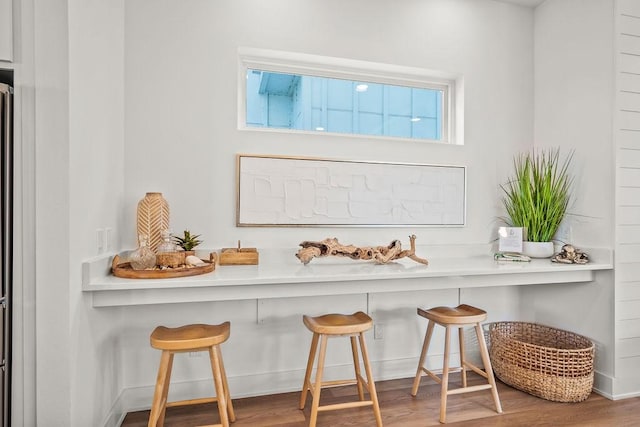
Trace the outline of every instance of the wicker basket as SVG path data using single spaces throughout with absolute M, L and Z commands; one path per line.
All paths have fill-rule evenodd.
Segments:
M 594 344 L 586 337 L 570 332 L 533 323 L 521 322 L 497 322 L 489 325 L 490 347 L 490 357 L 495 375 L 505 383 L 528 393 L 548 400 L 560 402 L 579 402 L 585 400 L 592 391 L 594 375 Z

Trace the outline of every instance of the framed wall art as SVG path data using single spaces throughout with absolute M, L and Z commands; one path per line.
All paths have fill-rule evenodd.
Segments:
M 237 195 L 236 218 L 237 226 L 464 226 L 465 220 L 466 167 L 462 166 L 452 166 L 311 158 L 259 155 L 237 154 Z

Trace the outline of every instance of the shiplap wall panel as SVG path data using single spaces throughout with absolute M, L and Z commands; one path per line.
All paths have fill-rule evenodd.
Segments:
M 640 130 L 640 112 L 635 111 L 631 111 L 620 109 L 619 114 L 619 122 L 622 129 Z
M 619 51 L 622 53 L 627 53 L 631 54 L 640 55 L 640 37 L 632 35 L 621 34 L 620 38 Z
M 640 330 L 640 319 L 634 319 L 630 320 L 616 320 L 616 332 L 618 340 L 625 339 L 634 338 L 638 337 L 638 330 Z M 617 365 L 616 368 L 617 371 Z
M 619 150 L 618 162 L 618 166 L 624 168 L 640 168 L 640 150 L 636 150 L 626 149 L 623 148 Z
M 636 383 L 636 384 L 640 382 L 640 370 L 637 368 L 640 364 L 640 356 L 634 355 L 635 356 L 622 357 L 618 357 L 616 364 L 616 371 L 620 372 L 624 376 L 626 383 Z M 635 390 L 625 390 L 628 394 L 635 395 Z
M 640 280 L 640 263 L 634 263 L 617 263 L 616 268 L 616 279 L 622 282 L 632 282 Z M 637 335 L 640 336 L 640 333 Z
M 619 238 L 618 243 L 625 244 L 629 244 L 640 243 L 640 225 L 636 224 L 630 225 L 618 225 L 617 227 Z
M 636 16 L 640 17 L 640 2 L 637 0 L 618 0 L 618 7 L 621 14 L 625 15 L 629 15 Z
M 626 12 L 628 13 L 623 13 L 620 17 L 619 26 L 620 24 L 619 33 L 621 36 L 623 35 L 640 36 L 640 18 L 632 13 Z
M 629 148 L 633 149 L 640 150 L 640 131 L 626 130 L 620 130 L 617 132 L 618 148 Z
M 615 121 L 617 128 L 614 132 L 617 152 L 616 193 L 616 262 L 615 266 L 616 372 L 626 372 L 626 365 L 637 367 L 640 360 L 640 0 L 618 0 L 617 5 L 616 33 L 617 59 L 615 74 L 617 87 Z M 638 380 L 626 376 L 624 380 L 640 390 L 640 376 L 635 369 Z
M 616 300 L 619 301 L 636 300 L 640 300 L 640 281 L 635 282 L 629 282 L 625 283 L 618 287 L 616 294 Z
M 629 320 L 640 319 L 640 312 L 637 311 L 636 308 L 637 301 L 633 300 L 629 300 L 627 301 L 623 301 L 617 302 L 617 316 L 618 320 Z
M 620 109 L 625 110 L 636 111 L 640 111 L 640 92 L 621 91 L 619 95 L 619 105 Z
M 619 205 L 616 214 L 616 218 L 618 225 L 630 225 L 637 224 L 640 217 L 640 201 L 634 201 L 634 204 L 630 206 L 623 206 Z
M 640 74 L 635 74 L 627 72 L 620 72 L 618 78 L 619 88 L 621 91 L 625 91 L 636 92 L 640 93 Z M 637 39 L 640 40 L 640 37 Z
M 635 69 L 640 68 L 640 56 L 622 53 L 619 57 L 619 62 L 620 66 L 624 69 Z
M 640 200 L 640 188 L 636 187 L 624 187 L 620 186 L 618 193 L 618 206 L 633 206 L 637 205 Z
M 620 245 L 619 249 L 616 253 L 616 260 L 621 263 L 640 262 L 640 244 L 630 244 Z
M 617 353 L 619 357 L 623 358 L 636 356 L 638 347 L 640 349 L 640 338 L 630 338 L 628 339 L 620 340 L 619 344 L 617 347 Z
M 640 186 L 640 168 L 620 168 L 618 176 L 618 185 L 622 187 L 629 187 Z M 633 204 L 636 205 L 640 205 L 640 200 Z M 637 138 L 640 139 L 640 133 Z M 619 203 L 618 205 L 623 205 Z M 637 218 L 640 219 L 640 217 Z

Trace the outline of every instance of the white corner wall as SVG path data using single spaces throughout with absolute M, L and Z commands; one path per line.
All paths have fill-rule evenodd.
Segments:
M 123 212 L 124 174 L 124 53 L 125 43 L 124 20 L 124 1 L 83 0 L 69 2 L 69 195 L 70 253 L 71 267 L 69 283 L 69 343 L 68 348 L 70 392 L 70 418 L 66 426 L 96 426 L 114 423 L 108 416 L 123 387 L 122 371 L 119 366 L 118 334 L 123 328 L 119 310 L 94 310 L 91 306 L 91 297 L 81 292 L 81 263 L 83 259 L 119 249 L 119 237 L 114 231 L 120 229 Z M 114 229 L 103 243 L 103 248 L 98 250 L 96 230 Z
M 571 243 L 585 247 L 612 247 L 614 202 L 613 183 L 614 176 L 612 139 L 613 73 L 613 0 L 548 0 L 535 9 L 535 71 L 534 76 L 535 98 L 535 119 L 534 138 L 536 147 L 560 147 L 564 155 L 575 149 L 572 168 L 575 173 L 573 191 L 575 196 L 567 217 Z
M 534 69 L 535 105 L 535 147 L 560 147 L 564 154 L 575 149 L 573 161 L 575 199 L 568 216 L 569 241 L 579 247 L 599 247 L 612 248 L 614 243 L 614 155 L 612 131 L 612 109 L 614 97 L 613 52 L 614 23 L 613 18 L 613 0 L 548 0 L 535 9 L 534 27 L 535 53 Z M 522 299 L 527 305 L 532 320 L 570 330 L 591 338 L 596 343 L 596 390 L 610 398 L 614 392 L 614 278 L 612 272 L 600 272 L 593 283 L 523 289 Z

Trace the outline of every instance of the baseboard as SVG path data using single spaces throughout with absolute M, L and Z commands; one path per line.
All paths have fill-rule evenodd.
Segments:
M 593 391 L 611 400 L 615 400 L 613 393 L 613 387 L 614 379 L 610 376 L 600 372 L 596 371 L 594 375 L 594 382 Z
M 228 377 L 229 385 L 233 399 L 247 397 L 300 391 L 305 372 L 303 368 L 288 371 L 272 372 Z M 132 412 L 149 409 L 154 391 L 154 385 L 124 388 L 114 403 L 110 412 L 103 423 L 103 427 L 116 427 L 120 426 L 128 412 Z M 406 358 L 372 362 L 373 375 L 376 381 L 414 377 L 419 358 Z M 214 390 L 211 378 L 171 383 L 169 395 L 169 401 L 190 399 L 214 395 Z M 326 366 L 323 377 L 327 380 L 345 378 L 353 377 L 353 365 L 349 364 Z M 428 366 L 442 367 L 442 355 L 435 355 L 428 358 Z M 456 360 L 456 356 L 452 355 L 452 360 Z
M 229 376 L 228 381 L 233 399 L 300 391 L 305 372 L 304 368 L 285 371 Z M 114 403 L 110 412 L 103 423 L 103 427 L 119 427 L 127 413 L 149 409 L 152 399 L 155 385 L 124 388 Z M 415 357 L 392 359 L 371 362 L 372 372 L 375 382 L 380 381 L 414 377 L 419 357 Z M 214 390 L 211 378 L 207 377 L 199 380 L 181 381 L 170 382 L 169 401 L 184 400 L 214 395 Z M 341 379 L 353 377 L 353 364 L 346 364 L 325 366 L 324 375 L 325 380 Z M 427 367 L 434 370 L 442 367 L 443 359 L 442 354 L 434 354 L 427 357 Z M 474 363 L 481 363 L 478 352 L 469 348 L 467 359 Z M 451 362 L 454 367 L 458 360 L 458 353 L 451 353 Z

